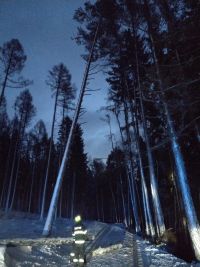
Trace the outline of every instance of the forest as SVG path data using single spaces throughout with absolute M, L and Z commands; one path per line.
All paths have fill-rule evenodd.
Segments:
M 95 77 L 95 73 L 103 69 L 103 74 L 107 82 L 107 106 L 102 108 L 106 111 L 109 124 L 111 118 L 116 120 L 118 126 L 119 142 L 114 142 L 111 127 L 110 131 L 110 141 L 113 149 L 108 156 L 106 163 L 97 159 L 89 160 L 84 150 L 83 132 L 80 123 L 76 124 L 55 213 L 57 218 L 62 217 L 73 218 L 75 214 L 80 213 L 87 219 L 113 223 L 124 223 L 127 229 L 157 243 L 166 240 L 173 253 L 187 260 L 200 259 L 200 210 L 199 206 L 200 200 L 199 162 L 200 156 L 200 60 L 200 2 L 193 0 L 98 0 L 94 3 L 88 1 L 74 13 L 74 19 L 78 24 L 76 43 L 85 48 L 84 61 L 90 61 L 90 73 Z M 75 109 L 77 92 L 71 82 L 70 70 L 61 62 L 48 71 L 46 82 L 54 97 L 54 110 L 50 133 L 47 132 L 44 122 L 40 120 L 33 126 L 32 121 L 36 113 L 32 97 L 28 89 L 32 82 L 21 76 L 27 57 L 20 41 L 16 39 L 6 41 L 0 48 L 1 79 L 0 114 L 0 208 L 7 214 L 14 210 L 39 214 L 42 221 L 46 217 L 72 123 L 73 119 L 69 116 Z M 6 104 L 5 91 L 12 88 L 17 88 L 21 91 L 15 101 L 13 118 L 8 117 Z M 55 117 L 59 112 L 59 119 L 56 123 L 60 126 L 55 129 Z

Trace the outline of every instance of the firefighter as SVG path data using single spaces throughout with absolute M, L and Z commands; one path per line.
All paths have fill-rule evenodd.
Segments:
M 76 266 L 83 266 L 85 262 L 86 264 L 85 253 L 85 242 L 87 237 L 86 232 L 87 234 L 87 231 L 84 226 L 80 215 L 77 215 L 74 220 L 74 226 L 72 235 L 74 238 L 74 248 L 72 252 L 70 253 L 71 259 L 71 263 L 72 261 L 75 265 Z

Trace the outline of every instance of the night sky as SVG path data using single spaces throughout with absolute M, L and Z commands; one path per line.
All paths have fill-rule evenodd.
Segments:
M 44 120 L 48 130 L 50 129 L 52 119 L 54 98 L 52 98 L 50 88 L 46 85 L 45 80 L 47 79 L 48 71 L 55 65 L 62 62 L 67 66 L 72 76 L 72 83 L 75 84 L 79 91 L 82 80 L 85 64 L 81 57 L 84 52 L 83 47 L 78 46 L 72 39 L 76 34 L 76 29 L 77 25 L 73 18 L 74 11 L 85 2 L 82 0 L 0 0 L 0 47 L 5 42 L 13 38 L 17 38 L 23 45 L 27 58 L 26 65 L 22 73 L 24 77 L 33 80 L 34 84 L 29 87 L 35 105 L 37 109 L 37 115 L 32 122 L 32 126 L 40 119 Z M 98 110 L 102 107 L 106 105 L 106 84 L 102 74 L 97 74 L 89 88 L 101 88 L 101 90 L 93 93 L 92 96 L 85 96 L 83 106 L 86 107 L 87 111 L 82 120 L 87 123 L 82 126 L 84 133 L 85 149 L 89 156 L 96 158 L 105 158 L 112 148 L 107 136 L 109 132 L 108 125 L 100 119 L 104 114 Z M 8 113 L 11 118 L 13 114 L 13 104 L 17 95 L 20 93 L 20 89 L 13 89 L 7 88 L 5 94 L 7 101 Z M 116 127 L 113 121 L 113 132 Z M 59 113 L 56 120 L 59 122 Z

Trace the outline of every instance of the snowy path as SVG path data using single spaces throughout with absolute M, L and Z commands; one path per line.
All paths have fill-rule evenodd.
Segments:
M 96 238 L 92 241 L 90 241 L 86 248 L 86 253 L 89 259 L 89 255 L 93 253 L 92 252 L 94 249 L 99 247 L 100 246 L 100 242 L 110 230 L 110 227 L 107 225 L 105 225 L 98 233 L 95 237 Z
M 18 218 L 4 218 L 0 220 L 0 243 L 8 244 L 0 247 L 0 267 L 32 267 L 36 266 L 47 267 L 72 267 L 71 263 L 68 263 L 69 259 L 69 255 L 72 250 L 72 240 L 71 236 L 72 225 L 72 221 L 65 219 L 61 219 L 56 221 L 53 227 L 52 238 L 41 238 L 41 234 L 44 223 L 35 218 Z M 93 241 L 88 242 L 87 253 L 88 262 L 86 267 L 173 267 L 175 266 L 188 267 L 193 265 L 191 265 L 144 240 L 137 236 L 127 232 L 117 224 L 108 224 L 92 221 L 85 222 L 89 237 L 96 237 Z
M 114 246 L 110 246 L 110 250 L 109 252 L 109 248 L 107 249 L 101 248 L 103 249 L 98 249 L 95 257 L 92 257 L 90 261 L 87 265 L 89 267 L 118 267 L 136 267 L 139 265 L 134 265 L 133 254 L 133 237 L 134 236 L 129 233 L 125 232 L 123 238 L 122 243 L 118 243 L 118 247 L 117 245 L 115 250 Z M 119 231 L 121 236 L 121 232 L 120 230 L 115 228 L 114 231 L 112 228 L 111 230 L 108 234 L 110 242 L 111 242 L 112 235 L 115 235 L 115 239 L 116 237 L 116 232 Z M 106 253 L 103 252 L 106 251 Z M 102 255 L 101 253 L 102 250 Z
M 127 233 L 118 226 L 105 224 L 96 222 L 90 222 L 87 226 L 89 234 L 95 236 L 95 240 L 88 243 L 87 251 L 88 255 L 88 267 L 111 266 L 116 267 L 127 266 L 133 266 L 133 259 L 132 254 L 133 244 L 132 240 L 133 236 Z M 37 238 L 29 243 L 30 239 L 17 239 L 9 240 L 18 243 L 20 240 L 21 244 L 20 246 L 14 246 L 12 245 L 7 247 L 6 252 L 5 261 L 9 267 L 17 267 L 48 266 L 54 267 L 59 266 L 72 266 L 68 263 L 69 259 L 69 254 L 72 249 L 72 243 L 63 244 L 64 238 L 60 239 L 60 245 L 59 242 L 59 238 L 57 238 L 55 243 L 55 238 L 45 239 L 40 239 Z M 65 238 L 69 241 L 72 238 Z M 36 243 L 38 239 L 41 243 Z

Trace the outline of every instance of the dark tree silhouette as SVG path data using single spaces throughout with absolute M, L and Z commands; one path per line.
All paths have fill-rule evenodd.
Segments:
M 20 42 L 16 39 L 13 39 L 9 41 L 5 43 L 4 43 L 2 47 L 0 47 L 0 63 L 2 67 L 2 74 L 0 83 L 1 87 L 0 104 L 1 106 L 5 92 L 6 87 L 11 88 L 22 88 L 27 86 L 31 83 L 29 80 L 25 80 L 22 76 L 19 76 L 19 75 L 24 67 L 25 62 L 27 58 L 24 52 L 24 50 Z

